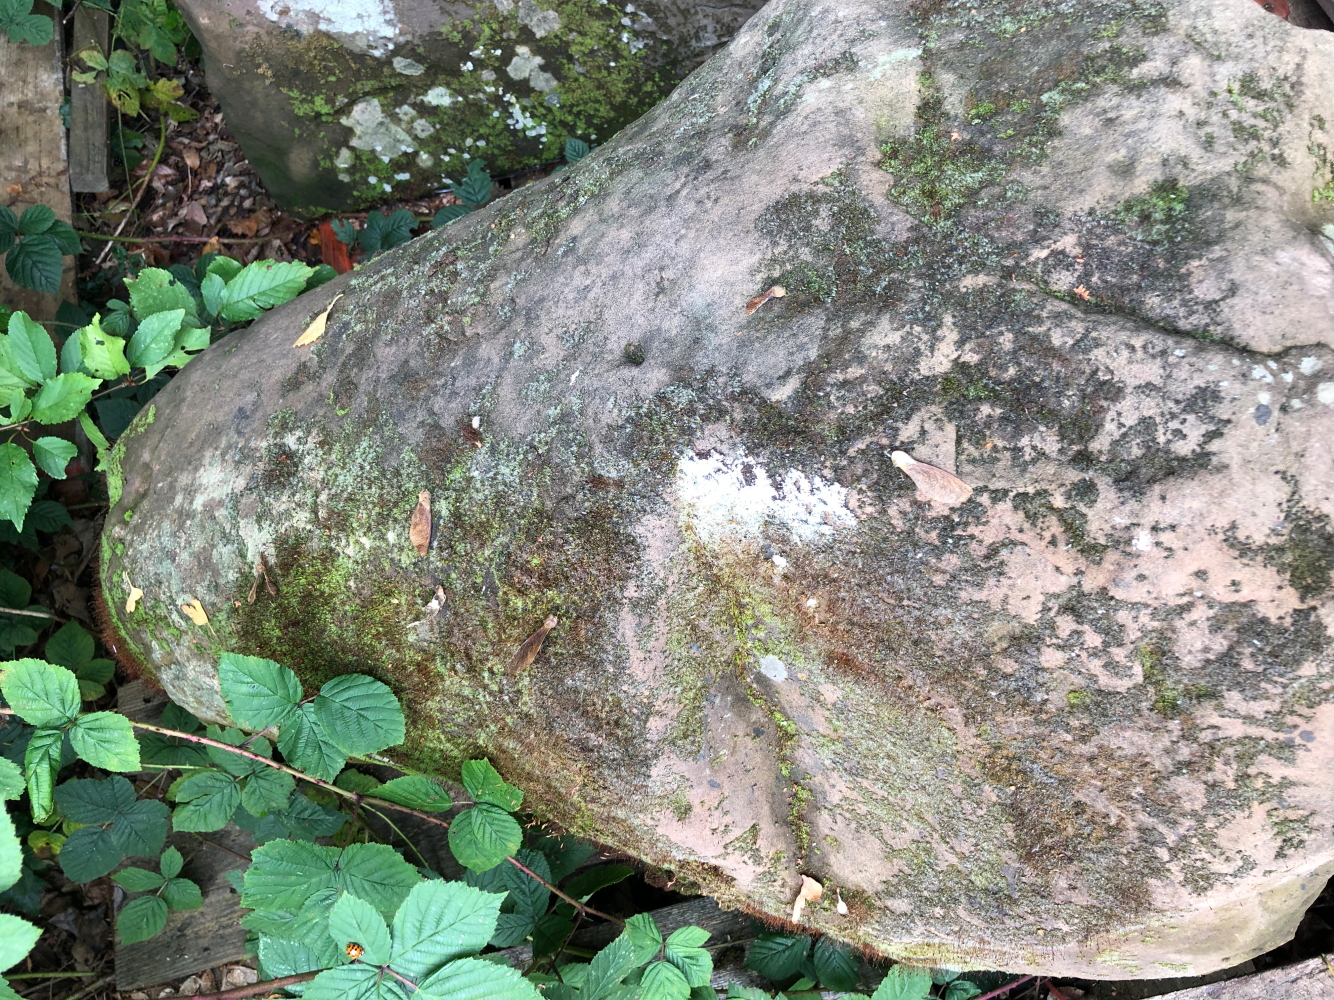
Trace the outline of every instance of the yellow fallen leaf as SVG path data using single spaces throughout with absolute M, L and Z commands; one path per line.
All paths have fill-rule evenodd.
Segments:
M 324 334 L 329 314 L 336 302 L 342 297 L 344 293 L 339 293 L 330 302 L 328 307 L 313 319 L 299 338 L 294 342 L 293 347 L 307 346 L 315 342 Z
M 128 594 L 125 606 L 125 611 L 127 614 L 132 613 L 137 609 L 137 603 L 144 597 L 144 592 L 139 588 L 133 586 L 128 577 L 128 573 L 123 573 L 123 580 L 128 590 Z
M 753 298 L 748 301 L 746 307 L 746 311 L 747 315 L 751 315 L 769 300 L 783 297 L 787 294 L 784 286 L 778 285 L 772 286 L 760 295 Z
M 422 490 L 419 494 L 419 500 L 410 518 L 409 539 L 419 555 L 424 557 L 429 549 L 431 534 L 431 492 Z
M 949 506 L 954 506 L 965 502 L 971 495 L 973 488 L 945 470 L 917 461 L 905 452 L 895 450 L 891 456 L 893 464 L 905 472 L 915 482 L 919 497 Z
M 179 608 L 197 625 L 204 626 L 209 624 L 209 619 L 200 601 L 197 598 L 188 604 L 182 604 Z
M 806 904 L 819 899 L 823 893 L 823 888 L 822 884 L 808 876 L 803 875 L 801 888 L 794 903 L 791 922 L 800 923 Z

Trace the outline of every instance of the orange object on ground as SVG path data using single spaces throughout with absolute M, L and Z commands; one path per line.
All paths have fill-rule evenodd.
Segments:
M 320 223 L 318 229 L 322 260 L 340 274 L 352 270 L 353 266 L 349 247 L 336 237 L 330 222 L 326 220 Z

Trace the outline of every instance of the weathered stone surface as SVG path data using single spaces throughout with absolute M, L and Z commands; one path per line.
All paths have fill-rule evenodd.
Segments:
M 179 5 L 205 50 L 208 86 L 218 97 L 231 127 L 274 198 L 286 207 L 311 213 L 380 204 L 391 194 L 402 198 L 461 178 L 470 157 L 482 157 L 495 173 L 560 160 L 566 136 L 598 144 L 651 107 L 730 37 L 761 4 L 759 0 L 650 0 L 622 5 L 611 0 L 474 0 L 446 3 L 427 0 L 185 0 Z
M 102 575 L 119 634 L 183 705 L 220 719 L 214 664 L 224 648 L 290 663 L 310 686 L 344 670 L 373 671 L 401 691 L 412 716 L 405 761 L 450 774 L 462 754 L 485 751 L 543 814 L 641 855 L 732 905 L 782 916 L 806 872 L 827 887 L 806 925 L 914 962 L 1111 978 L 1185 976 L 1234 965 L 1285 940 L 1334 867 L 1334 529 L 1334 250 L 1318 233 L 1333 221 L 1334 34 L 1296 29 L 1248 0 L 932 1 L 912 10 L 863 1 L 775 0 L 666 102 L 583 163 L 284 307 L 191 363 L 126 434 L 114 470 Z M 957 473 L 975 492 L 951 510 L 919 501 L 893 450 Z M 407 535 L 420 490 L 430 490 L 435 521 L 430 553 L 419 559 Z M 550 613 L 561 619 L 530 668 L 507 676 L 511 656 Z M 307 322 L 341 291 L 323 340 L 308 350 L 290 346 Z M 281 594 L 246 602 L 261 552 L 276 569 Z M 177 606 L 198 597 L 213 620 L 195 628 Z M 776 283 L 788 291 L 747 316 L 745 303 Z M 130 581 L 147 593 L 134 615 L 120 615 Z M 449 598 L 439 615 L 422 611 L 439 581 Z

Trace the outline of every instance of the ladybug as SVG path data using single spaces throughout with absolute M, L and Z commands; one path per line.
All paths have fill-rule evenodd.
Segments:
M 364 950 L 360 944 L 353 942 L 349 942 L 346 946 L 345 951 L 348 957 L 353 960 L 360 959 L 363 954 Z

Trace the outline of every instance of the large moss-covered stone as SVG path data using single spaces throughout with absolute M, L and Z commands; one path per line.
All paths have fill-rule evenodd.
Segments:
M 789 912 L 803 872 L 827 887 L 805 925 L 913 962 L 1118 978 L 1192 975 L 1235 964 L 1284 940 L 1334 867 L 1334 459 L 1334 248 L 1320 230 L 1334 223 L 1334 34 L 1295 29 L 1248 0 L 937 0 L 908 9 L 864 1 L 775 0 L 664 103 L 582 163 L 283 307 L 189 365 L 118 445 L 102 575 L 120 641 L 191 711 L 222 719 L 214 663 L 224 648 L 281 660 L 313 687 L 341 671 L 369 671 L 395 686 L 411 713 L 403 762 L 449 775 L 463 755 L 486 752 L 540 813 L 646 859 L 731 905 L 776 917 Z M 952 509 L 923 501 L 890 457 L 894 449 L 958 474 L 975 492 Z M 435 534 L 423 559 L 408 540 L 419 491 L 431 491 Z M 531 667 L 510 671 L 513 652 L 552 613 L 561 619 Z M 325 337 L 308 350 L 291 344 L 338 293 Z M 261 555 L 281 590 L 247 600 Z M 197 628 L 178 608 L 196 598 L 212 618 Z M 747 315 L 746 302 L 777 283 L 787 290 Z M 123 613 L 128 584 L 146 592 L 135 613 Z M 439 583 L 447 598 L 439 614 L 424 609 Z
M 423 0 L 182 0 L 180 7 L 203 46 L 209 87 L 220 100 L 229 124 L 273 197 L 285 207 L 306 213 L 364 207 L 438 188 L 462 176 L 471 157 L 481 157 L 494 174 L 561 160 L 567 136 L 598 144 L 657 103 L 690 71 L 711 54 L 760 6 L 759 0 L 700 3 L 693 0 L 647 0 L 623 5 L 612 0 L 472 0 L 447 4 Z

